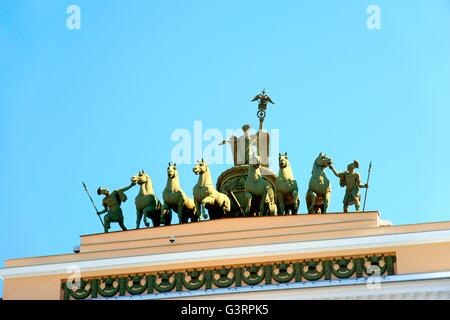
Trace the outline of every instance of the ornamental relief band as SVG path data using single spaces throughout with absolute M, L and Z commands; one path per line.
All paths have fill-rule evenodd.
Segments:
M 304 283 L 322 280 L 355 279 L 368 280 L 372 277 L 395 275 L 396 254 L 374 254 L 363 256 L 327 258 L 292 261 L 280 261 L 269 264 L 253 264 L 237 266 L 225 266 L 208 269 L 194 269 L 182 271 L 166 271 L 148 274 L 144 273 L 125 275 L 108 276 L 93 278 L 82 278 L 79 287 L 73 287 L 69 281 L 62 281 L 62 299 L 66 300 L 77 299 L 94 299 L 176 292 L 244 287 L 249 286 L 260 286 L 277 284 Z
M 250 123 L 242 126 L 243 135 L 239 137 L 232 136 L 222 141 L 220 145 L 230 144 L 235 166 L 222 172 L 214 185 L 209 165 L 202 159 L 198 159 L 191 171 L 198 176 L 198 182 L 192 189 L 192 198 L 181 186 L 182 177 L 178 176 L 177 163 L 169 163 L 166 170 L 167 176 L 167 184 L 160 197 L 155 191 L 150 174 L 142 170 L 131 177 L 131 183 L 125 187 L 111 191 L 104 187 L 97 188 L 97 194 L 103 196 L 101 212 L 97 207 L 84 181 L 83 186 L 101 222 L 104 233 L 109 232 L 112 223 L 117 223 L 123 231 L 127 230 L 124 221 L 124 214 L 120 205 L 128 199 L 126 192 L 138 185 L 140 190 L 135 198 L 136 214 L 136 229 L 140 229 L 142 221 L 145 227 L 154 227 L 172 225 L 172 213 L 176 214 L 180 224 L 193 223 L 209 218 L 210 220 L 234 217 L 244 217 L 290 215 L 298 214 L 302 197 L 299 193 L 300 182 L 295 179 L 294 172 L 287 152 L 278 154 L 278 175 L 269 168 L 270 148 L 270 135 L 263 127 L 269 104 L 275 105 L 264 89 L 250 101 L 258 102 L 257 116 L 259 120 L 259 128 L 255 134 L 250 134 Z M 370 163 L 366 183 L 362 183 L 361 176 L 356 170 L 361 166 L 356 159 L 347 165 L 347 171 L 338 172 L 334 167 L 332 158 L 321 151 L 313 162 L 311 174 L 304 197 L 308 214 L 326 214 L 330 205 L 331 191 L 330 182 L 326 174 L 327 168 L 339 179 L 341 187 L 345 187 L 345 195 L 343 201 L 343 212 L 348 212 L 350 206 L 354 206 L 356 212 L 360 212 L 361 204 L 364 213 L 372 163 Z M 361 201 L 360 188 L 365 188 L 364 200 Z

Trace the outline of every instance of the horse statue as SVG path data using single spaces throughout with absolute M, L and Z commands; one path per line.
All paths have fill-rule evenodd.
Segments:
M 248 166 L 248 174 L 244 185 L 245 197 L 245 207 L 244 211 L 246 216 L 258 214 L 259 216 L 266 215 L 277 215 L 277 209 L 275 201 L 275 194 L 274 189 L 271 183 L 265 179 L 263 177 L 261 173 L 261 160 L 258 155 Z
M 309 182 L 309 186 L 306 197 L 306 202 L 308 210 L 308 213 L 326 213 L 329 203 L 331 190 L 329 181 L 324 171 L 331 163 L 332 165 L 332 159 L 321 152 L 314 162 L 312 171 L 312 175 Z
M 194 174 L 199 175 L 197 184 L 193 188 L 194 201 L 197 214 L 199 218 L 201 213 L 205 220 L 208 216 L 205 212 L 205 208 L 207 209 L 211 220 L 223 217 L 230 213 L 231 207 L 231 203 L 229 197 L 226 195 L 217 191 L 213 185 L 210 171 L 208 165 L 202 160 L 197 162 L 193 169 Z
M 298 189 L 297 183 L 293 175 L 290 163 L 286 152 L 283 156 L 280 152 L 279 157 L 279 174 L 277 178 L 275 186 L 277 191 L 278 214 L 283 215 L 293 214 L 297 214 L 299 207 L 300 202 L 299 198 Z
M 160 226 L 161 222 L 161 216 L 164 215 L 164 225 L 170 225 L 171 221 L 171 217 L 170 213 L 166 215 L 163 211 L 162 205 L 155 194 L 154 195 L 153 186 L 150 177 L 142 170 L 136 175 L 131 178 L 132 183 L 137 183 L 140 187 L 140 191 L 135 199 L 137 218 L 136 225 L 136 229 L 139 229 L 142 218 L 143 216 L 145 226 L 149 227 L 149 222 L 147 221 L 147 217 L 151 219 L 154 227 Z
M 175 211 L 178 215 L 180 223 L 187 223 L 189 219 L 193 222 L 197 221 L 198 217 L 196 214 L 196 210 L 194 200 L 188 197 L 181 188 L 179 181 L 179 177 L 176 165 L 169 162 L 167 170 L 167 183 L 165 188 L 163 192 L 163 198 L 164 202 L 163 206 L 164 214 L 171 210 Z

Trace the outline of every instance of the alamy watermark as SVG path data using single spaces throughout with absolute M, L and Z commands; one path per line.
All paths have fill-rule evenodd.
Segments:
M 367 279 L 366 286 L 369 290 L 380 289 L 381 287 L 381 270 L 380 266 L 372 265 L 367 268 L 367 274 L 371 274 Z
M 268 155 L 270 163 L 274 163 L 278 160 L 280 133 L 280 129 L 272 129 L 268 131 L 259 132 L 245 125 L 240 129 L 226 129 L 225 133 L 216 128 L 209 128 L 204 130 L 202 121 L 194 121 L 192 131 L 185 128 L 179 128 L 174 130 L 171 135 L 171 141 L 176 142 L 171 151 L 171 161 L 180 164 L 192 164 L 201 159 L 210 164 L 232 164 L 236 161 L 243 162 L 248 154 L 250 162 L 255 158 L 259 151 L 260 155 L 264 154 Z M 269 141 L 267 134 L 271 137 Z
M 67 17 L 66 22 L 66 27 L 70 30 L 77 30 L 81 29 L 81 10 L 79 6 L 77 5 L 72 4 L 67 7 L 66 12 L 67 14 L 71 14 Z
M 366 11 L 369 15 L 366 21 L 366 25 L 369 30 L 380 30 L 381 28 L 381 10 L 379 6 L 373 4 L 368 6 Z
M 66 273 L 70 274 L 67 279 L 67 287 L 69 290 L 73 290 L 75 291 L 81 288 L 81 270 L 79 266 L 77 265 L 71 265 L 67 267 L 66 272 Z

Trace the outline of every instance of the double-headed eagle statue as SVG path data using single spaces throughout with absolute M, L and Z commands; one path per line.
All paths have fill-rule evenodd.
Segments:
M 266 114 L 267 103 L 275 104 L 268 95 L 267 96 L 264 88 L 261 93 L 254 97 L 251 101 L 259 101 L 257 115 L 260 121 L 260 129 L 262 129 L 262 124 L 265 118 Z

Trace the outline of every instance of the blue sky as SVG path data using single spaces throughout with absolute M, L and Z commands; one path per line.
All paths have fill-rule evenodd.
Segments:
M 81 185 L 85 179 L 99 206 L 102 200 L 93 192 L 100 184 L 113 189 L 127 185 L 131 176 L 144 168 L 151 176 L 159 198 L 166 183 L 165 171 L 174 144 L 170 134 L 179 127 L 193 131 L 194 121 L 202 121 L 204 129 L 240 128 L 246 121 L 257 127 L 256 105 L 249 101 L 264 87 L 277 104 L 267 112 L 266 128 L 280 128 L 280 151 L 288 151 L 300 189 L 302 213 L 306 211 L 304 198 L 313 160 L 321 150 L 332 157 L 339 171 L 354 159 L 360 160 L 362 178 L 366 180 L 368 163 L 373 160 L 373 167 L 367 209 L 380 211 L 383 218 L 401 224 L 450 220 L 449 149 L 450 89 L 450 2 L 446 0 L 348 1 L 227 1 L 23 0 L 1 0 L 0 5 L 0 187 L 0 215 L 0 265 L 9 258 L 67 253 L 79 242 L 79 235 L 101 232 L 102 228 Z M 190 196 L 196 180 L 191 165 L 179 165 L 181 185 Z M 81 7 L 81 30 L 68 30 L 66 9 L 71 3 Z M 366 8 L 372 4 L 381 7 L 381 30 L 368 30 Z M 126 226 L 132 228 L 135 220 L 134 199 L 138 188 L 128 191 L 130 200 L 123 206 Z M 333 189 L 330 211 L 340 211 L 343 194 L 337 180 L 329 173 Z M 213 180 L 229 165 L 213 165 Z

